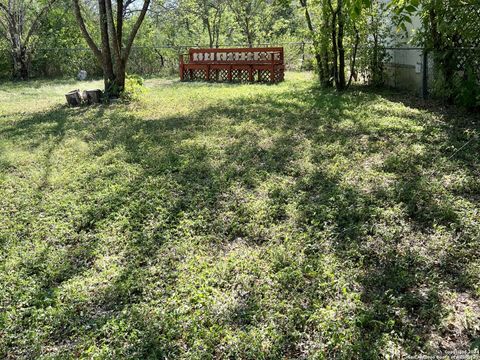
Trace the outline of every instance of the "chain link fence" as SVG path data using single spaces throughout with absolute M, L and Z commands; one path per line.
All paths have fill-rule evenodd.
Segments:
M 75 78 L 80 70 L 85 70 L 90 78 L 102 77 L 102 70 L 90 49 L 86 48 L 37 48 L 30 56 L 30 77 L 35 78 Z M 203 47 L 192 45 L 181 45 L 175 46 L 165 45 L 167 46 L 143 47 L 133 47 L 127 65 L 127 73 L 146 77 L 155 76 L 175 76 L 178 72 L 180 54 L 186 54 L 190 48 Z M 258 46 L 267 47 L 283 46 L 285 50 L 285 59 L 287 70 L 313 69 L 313 60 L 311 44 L 304 42 L 276 44 L 258 44 Z M 8 78 L 11 74 L 11 65 L 10 54 L 7 49 L 0 49 L 0 78 Z M 221 46 L 224 47 L 248 47 L 243 44 Z
M 444 99 L 467 106 L 478 106 L 480 102 L 480 48 L 455 48 L 440 50 L 430 50 L 422 48 L 386 48 L 387 57 L 384 62 L 385 80 L 385 85 L 396 89 L 408 91 L 422 97 L 434 97 Z

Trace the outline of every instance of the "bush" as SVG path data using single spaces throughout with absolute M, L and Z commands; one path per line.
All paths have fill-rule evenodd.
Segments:
M 135 101 L 139 99 L 141 95 L 145 93 L 146 89 L 143 85 L 144 83 L 144 79 L 137 75 L 130 75 L 126 74 L 125 89 L 122 95 L 123 100 L 131 101 Z
M 468 67 L 463 77 L 457 76 L 455 78 L 454 84 L 456 91 L 455 102 L 461 106 L 471 109 L 475 108 L 480 106 L 480 85 L 477 80 L 474 71 L 472 67 Z

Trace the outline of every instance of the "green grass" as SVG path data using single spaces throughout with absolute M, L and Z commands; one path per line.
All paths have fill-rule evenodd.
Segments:
M 357 88 L 342 95 L 318 88 L 310 74 L 288 74 L 287 81 L 277 86 L 188 83 L 157 79 L 147 80 L 148 91 L 136 103 L 67 109 L 63 94 L 74 88 L 90 88 L 101 84 L 45 82 L 0 85 L 0 357 L 10 359 L 126 358 L 205 359 L 359 358 L 370 359 L 480 347 L 480 153 L 478 116 L 465 114 L 400 95 Z

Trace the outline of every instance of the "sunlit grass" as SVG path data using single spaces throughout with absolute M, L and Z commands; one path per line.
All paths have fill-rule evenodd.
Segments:
M 477 116 L 446 110 L 403 96 L 357 88 L 340 95 L 318 87 L 311 74 L 289 72 L 286 82 L 275 86 L 189 83 L 168 79 L 147 79 L 145 93 L 136 102 L 67 109 L 64 94 L 70 90 L 101 87 L 101 82 L 48 82 L 2 84 L 0 91 L 0 356 L 8 358 L 243 358 L 361 358 L 392 357 L 479 346 L 480 246 L 480 170 Z

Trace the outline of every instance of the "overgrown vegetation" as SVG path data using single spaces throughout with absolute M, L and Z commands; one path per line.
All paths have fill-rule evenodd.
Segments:
M 79 86 L 72 82 L 9 84 L 0 90 L 0 358 L 156 358 L 183 359 L 235 358 L 248 359 L 311 358 L 371 358 L 479 348 L 480 244 L 479 115 L 449 112 L 436 104 L 429 105 L 393 93 L 374 94 L 360 88 L 339 94 L 318 87 L 306 74 L 290 74 L 280 86 L 187 84 L 164 80 L 147 80 L 149 91 L 134 103 L 71 109 L 63 106 L 65 91 Z
M 433 89 L 433 95 L 445 100 L 449 103 L 454 103 L 470 109 L 480 108 L 480 36 L 478 22 L 480 15 L 480 3 L 475 0 L 454 0 L 446 1 L 430 0 L 422 2 L 418 0 L 393 0 L 391 4 L 396 22 L 406 29 L 405 24 L 411 21 L 411 17 L 418 16 L 422 22 L 422 27 L 413 37 L 412 42 L 424 48 L 428 52 L 432 54 L 434 68 Z

